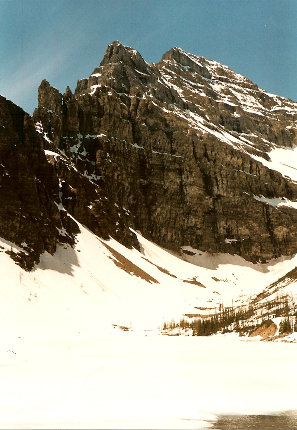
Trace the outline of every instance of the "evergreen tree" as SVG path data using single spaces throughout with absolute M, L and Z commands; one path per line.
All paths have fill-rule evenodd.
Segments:
M 291 324 L 290 319 L 288 316 L 281 321 L 279 331 L 280 334 L 290 333 L 292 332 L 292 328 Z

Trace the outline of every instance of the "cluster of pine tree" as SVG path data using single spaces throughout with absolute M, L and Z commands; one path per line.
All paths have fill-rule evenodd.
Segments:
M 282 334 L 288 333 L 297 332 L 297 319 L 295 316 L 295 323 L 293 319 L 294 318 L 287 317 L 285 319 L 284 317 L 280 323 L 279 329 L 279 333 Z
M 268 312 L 270 311 L 271 313 L 273 317 L 286 316 L 290 314 L 291 310 L 291 308 L 289 304 L 289 300 L 287 296 L 284 296 L 280 297 L 276 297 L 276 299 L 268 303 L 267 306 Z M 270 310 L 272 308 L 271 312 Z
M 179 329 L 191 329 L 193 336 L 207 336 L 219 332 L 225 333 L 233 331 L 237 332 L 241 334 L 246 334 L 259 327 L 264 324 L 272 323 L 271 318 L 279 317 L 283 317 L 280 326 L 279 334 L 290 333 L 297 330 L 297 311 L 294 311 L 294 305 L 292 299 L 290 301 L 288 296 L 278 296 L 265 304 L 265 309 L 263 305 L 254 301 L 247 307 L 243 308 L 225 307 L 222 304 L 219 311 L 211 316 L 196 318 L 191 321 L 184 318 L 177 322 L 173 321 L 169 323 L 164 323 L 163 328 L 164 331 Z M 254 320 L 256 316 L 258 323 Z
M 232 307 L 224 308 L 219 312 L 207 318 L 197 318 L 193 321 L 189 321 L 185 319 L 182 319 L 177 323 L 173 321 L 169 323 L 164 323 L 163 330 L 171 330 L 176 328 L 187 329 L 191 329 L 194 336 L 207 336 L 221 331 L 224 333 L 234 330 L 239 332 L 248 331 L 249 325 L 245 326 L 244 321 L 248 320 L 254 313 L 254 309 L 251 305 L 247 310 L 237 310 Z
M 279 333 L 282 334 L 291 333 L 297 330 L 297 311 L 292 310 L 292 305 L 293 301 L 289 302 L 289 296 L 283 296 L 281 297 L 277 297 L 273 303 L 274 307 L 273 313 L 275 317 L 283 317 L 279 327 Z

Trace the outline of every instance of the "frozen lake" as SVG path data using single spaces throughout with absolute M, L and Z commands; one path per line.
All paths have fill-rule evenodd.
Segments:
M 151 334 L 123 332 L 114 330 L 96 337 L 87 337 L 80 333 L 52 338 L 37 337 L 8 339 L 2 344 L 0 373 L 1 385 L 0 426 L 6 428 L 174 428 L 188 429 L 212 428 L 219 416 L 244 414 L 253 415 L 264 414 L 269 415 L 297 409 L 297 344 L 243 341 L 233 336 L 197 337 L 170 337 Z M 220 417 L 219 422 L 222 429 L 230 429 L 230 418 Z M 237 428 L 259 428 L 246 426 Z M 284 429 L 297 427 L 277 427 Z

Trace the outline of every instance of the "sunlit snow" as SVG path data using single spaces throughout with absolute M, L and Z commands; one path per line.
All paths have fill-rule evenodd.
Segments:
M 112 239 L 107 242 L 99 239 L 81 225 L 75 249 L 61 244 L 54 255 L 44 254 L 35 270 L 28 273 L 15 264 L 5 252 L 13 245 L 2 240 L 0 257 L 1 284 L 0 289 L 0 310 L 2 323 L 0 327 L 1 427 L 9 428 L 207 428 L 218 414 L 224 412 L 249 412 L 276 411 L 296 408 L 297 376 L 295 369 L 297 345 L 240 341 L 236 336 L 192 337 L 169 337 L 160 335 L 158 329 L 165 320 L 180 318 L 184 313 L 195 311 L 195 306 L 215 306 L 221 302 L 228 304 L 234 299 L 244 300 L 296 266 L 296 258 L 284 258 L 264 265 L 248 263 L 240 257 L 202 253 L 189 247 L 183 248 L 192 251 L 193 264 L 183 260 L 138 235 L 143 251 L 130 250 Z M 200 281 L 204 287 L 187 283 L 193 278 Z
M 268 161 L 261 157 L 250 154 L 250 156 L 256 160 L 261 162 L 262 164 L 270 169 L 275 170 L 279 172 L 284 176 L 288 177 L 294 181 L 297 181 L 297 145 L 292 148 L 284 148 L 276 147 L 271 150 L 268 154 L 271 160 Z

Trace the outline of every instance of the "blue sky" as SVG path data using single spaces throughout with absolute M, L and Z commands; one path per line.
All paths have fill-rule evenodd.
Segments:
M 51 84 L 63 92 L 68 84 L 74 90 L 78 79 L 89 76 L 95 67 L 100 63 L 107 45 L 115 40 L 119 40 L 124 44 L 137 49 L 147 61 L 159 61 L 163 53 L 174 46 L 178 46 L 189 52 L 216 60 L 243 74 L 268 91 L 297 100 L 297 0 L 0 0 L 0 26 L 1 30 L 0 47 L 0 93 L 13 101 L 31 114 L 37 103 L 37 88 L 42 79 L 46 78 Z

